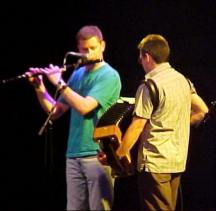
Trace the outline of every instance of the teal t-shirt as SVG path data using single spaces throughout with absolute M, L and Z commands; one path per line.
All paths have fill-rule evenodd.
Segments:
M 98 144 L 94 142 L 93 137 L 93 132 L 96 124 L 98 120 L 101 116 L 112 104 L 116 102 L 120 95 L 121 85 L 120 78 L 118 72 L 114 69 L 107 63 L 106 63 L 95 71 L 86 71 L 85 67 L 82 67 L 74 71 L 67 84 L 76 92 L 83 97 L 88 96 L 92 97 L 98 101 L 99 105 L 96 109 L 84 116 L 83 116 L 78 112 L 75 109 L 71 108 L 69 132 L 67 150 L 66 157 L 81 157 L 95 155 L 97 154 Z M 64 99 L 60 100 L 65 103 Z

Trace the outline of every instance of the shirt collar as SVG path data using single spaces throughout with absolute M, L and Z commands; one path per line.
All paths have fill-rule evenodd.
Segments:
M 146 80 L 147 79 L 150 78 L 154 76 L 160 72 L 164 71 L 171 68 L 171 64 L 170 66 L 169 62 L 165 62 L 163 63 L 162 63 L 158 65 L 152 70 L 145 75 Z

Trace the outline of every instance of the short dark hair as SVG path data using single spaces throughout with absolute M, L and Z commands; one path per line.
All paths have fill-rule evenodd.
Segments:
M 170 52 L 170 48 L 168 42 L 162 35 L 156 34 L 149 34 L 141 40 L 141 41 L 138 45 L 138 49 L 140 49 L 142 55 L 145 55 L 143 54 L 147 53 L 152 56 L 152 57 L 156 63 L 158 63 L 167 62 L 169 58 Z
M 80 40 L 84 40 L 88 39 L 92 37 L 97 37 L 99 41 L 102 41 L 103 39 L 103 35 L 101 31 L 98 26 L 92 25 L 87 25 L 85 26 L 84 26 L 77 32 L 76 37 L 77 43 Z

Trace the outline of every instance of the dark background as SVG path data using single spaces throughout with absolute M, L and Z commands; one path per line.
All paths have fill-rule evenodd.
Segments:
M 170 63 L 177 69 L 192 80 L 199 94 L 206 102 L 209 107 L 215 99 L 216 75 L 215 71 L 216 63 L 215 55 L 216 39 L 216 4 L 215 0 L 197 1 L 144 1 L 128 1 L 114 1 L 109 0 L 103 1 L 59 1 L 58 3 L 37 1 L 21 2 L 7 2 L 1 6 L 1 66 L 0 76 L 1 82 L 0 86 L 1 108 L 1 154 L 2 196 L 3 201 L 1 210 L 35 210 L 39 211 L 46 210 L 65 210 L 65 200 L 64 154 L 66 146 L 68 115 L 54 123 L 53 127 L 44 132 L 42 136 L 38 136 L 38 132 L 47 117 L 39 105 L 32 88 L 25 79 L 18 80 L 2 84 L 3 80 L 23 74 L 30 67 L 44 67 L 51 63 L 58 65 L 62 65 L 65 53 L 69 51 L 76 51 L 74 36 L 80 27 L 87 24 L 96 24 L 102 29 L 107 45 L 104 59 L 117 69 L 122 79 L 123 87 L 121 96 L 133 97 L 139 83 L 145 74 L 137 62 L 137 43 L 148 33 L 160 33 L 168 39 L 171 49 Z M 182 193 L 184 210 L 194 211 L 199 210 L 215 210 L 215 166 L 216 151 L 215 120 L 211 119 L 203 128 L 192 128 L 187 170 L 182 178 Z M 66 80 L 71 72 L 66 72 L 64 76 Z M 49 91 L 54 92 L 51 86 Z

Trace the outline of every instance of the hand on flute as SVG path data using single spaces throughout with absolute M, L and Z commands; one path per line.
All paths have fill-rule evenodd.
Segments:
M 51 83 L 55 86 L 57 86 L 61 80 L 61 82 L 63 82 L 62 75 L 62 68 L 61 68 L 58 66 L 51 64 L 50 63 L 49 67 L 41 68 L 29 68 L 29 71 L 25 73 L 29 78 L 30 82 L 35 82 L 33 81 L 41 82 L 42 78 L 42 75 L 46 75 L 46 76 Z M 35 78 L 37 79 L 34 79 Z M 39 79 L 41 80 L 38 80 Z

